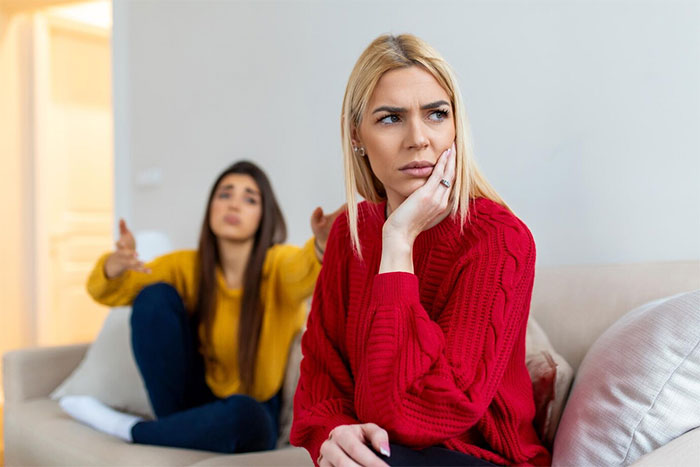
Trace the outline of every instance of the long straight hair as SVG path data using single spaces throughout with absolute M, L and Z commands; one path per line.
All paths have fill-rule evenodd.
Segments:
M 451 215 L 459 215 L 462 227 L 469 216 L 468 201 L 473 198 L 485 197 L 511 210 L 481 173 L 473 156 L 472 141 L 466 110 L 454 71 L 438 52 L 423 40 L 410 34 L 395 35 L 383 35 L 376 38 L 360 55 L 349 77 L 344 97 L 341 114 L 341 140 L 344 157 L 345 182 L 349 227 L 353 248 L 356 254 L 361 257 L 361 252 L 357 224 L 357 212 L 356 193 L 371 202 L 377 203 L 386 200 L 386 190 L 374 174 L 366 157 L 360 157 L 352 150 L 352 131 L 359 129 L 364 113 L 376 86 L 383 74 L 391 70 L 416 66 L 422 67 L 432 75 L 449 96 L 455 120 L 456 178 L 450 199 Z
M 263 311 L 260 294 L 262 270 L 267 251 L 272 245 L 285 242 L 287 234 L 286 224 L 268 178 L 258 166 L 248 161 L 239 161 L 224 170 L 218 177 L 212 187 L 207 201 L 206 210 L 200 233 L 198 252 L 199 284 L 195 313 L 197 323 L 204 325 L 204 340 L 199 345 L 205 349 L 211 348 L 212 328 L 216 306 L 217 285 L 216 280 L 216 268 L 221 266 L 217 238 L 210 226 L 210 217 L 212 200 L 221 181 L 227 176 L 233 174 L 245 174 L 251 176 L 257 184 L 262 200 L 262 216 L 254 238 L 254 244 L 245 268 L 238 334 L 238 359 L 240 378 L 245 392 L 250 391 L 255 381 L 255 370 Z

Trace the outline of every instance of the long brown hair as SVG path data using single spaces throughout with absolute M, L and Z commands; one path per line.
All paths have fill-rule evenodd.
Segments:
M 256 182 L 262 198 L 262 215 L 254 240 L 254 244 L 245 269 L 238 335 L 238 358 L 240 377 L 245 391 L 249 391 L 254 383 L 257 354 L 263 311 L 260 294 L 260 287 L 263 266 L 267 251 L 272 245 L 285 242 L 287 234 L 286 224 L 268 178 L 258 166 L 248 161 L 239 161 L 224 170 L 218 177 L 212 187 L 207 201 L 206 210 L 200 233 L 198 252 L 199 284 L 195 314 L 198 325 L 203 323 L 206 341 L 200 343 L 200 347 L 207 348 L 211 341 L 211 332 L 216 306 L 216 267 L 221 265 L 217 239 L 210 226 L 210 214 L 212 200 L 221 181 L 230 174 L 245 174 L 251 176 Z

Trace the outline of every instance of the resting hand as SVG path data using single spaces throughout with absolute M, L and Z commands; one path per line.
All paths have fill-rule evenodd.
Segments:
M 317 461 L 320 467 L 341 466 L 349 466 L 386 467 L 386 463 L 377 456 L 368 446 L 368 443 L 377 451 L 389 456 L 389 441 L 387 431 L 372 423 L 365 424 L 343 425 L 337 427 L 332 430 L 327 440 L 321 445 L 319 457 Z

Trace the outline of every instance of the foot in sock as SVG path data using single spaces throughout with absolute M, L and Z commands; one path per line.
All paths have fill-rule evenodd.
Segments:
M 113 409 L 91 396 L 64 396 L 59 401 L 60 407 L 67 413 L 79 421 L 97 430 L 119 438 L 128 442 L 132 442 L 131 429 L 135 424 L 143 420 L 142 418 L 129 414 L 117 411 Z

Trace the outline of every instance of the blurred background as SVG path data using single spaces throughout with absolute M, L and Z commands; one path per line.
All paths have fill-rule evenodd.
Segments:
M 95 337 L 108 310 L 91 302 L 83 285 L 98 256 L 112 247 L 118 217 L 125 218 L 134 232 L 157 232 L 171 248 L 195 248 L 208 191 L 219 171 L 238 159 L 251 159 L 267 170 L 285 214 L 291 243 L 301 244 L 310 236 L 309 217 L 315 206 L 334 211 L 344 200 L 339 118 L 345 85 L 354 62 L 371 40 L 383 33 L 413 32 L 436 47 L 456 70 L 471 121 L 477 160 L 490 181 L 535 235 L 539 265 L 689 260 L 700 258 L 700 2 L 667 0 L 553 1 L 346 1 L 124 0 L 81 2 L 58 0 L 0 0 L 0 301 L 0 353 L 14 348 L 88 341 Z

